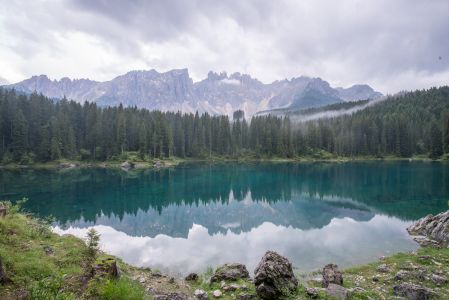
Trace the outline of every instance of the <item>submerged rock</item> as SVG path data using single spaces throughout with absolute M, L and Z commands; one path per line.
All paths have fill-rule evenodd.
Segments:
M 260 298 L 265 299 L 276 299 L 282 296 L 295 291 L 297 287 L 298 281 L 293 272 L 291 263 L 284 257 L 273 251 L 267 251 L 255 270 L 255 278 L 254 283 L 256 287 L 256 291 Z
M 322 275 L 323 279 L 322 284 L 323 287 L 327 287 L 330 283 L 334 284 L 341 285 L 343 284 L 343 277 L 341 271 L 339 270 L 337 265 L 333 264 L 328 264 L 323 268 Z
M 416 284 L 408 283 L 402 283 L 402 284 L 394 286 L 393 289 L 394 294 L 398 296 L 405 297 L 408 299 L 413 300 L 424 300 L 431 299 L 431 297 L 435 296 L 435 293 L 431 290 Z
M 122 163 L 121 166 L 122 169 L 127 171 L 128 170 L 133 169 L 135 166 L 136 165 L 132 162 L 130 162 L 126 161 Z
M 432 240 L 436 241 L 438 243 L 445 245 L 449 244 L 449 210 L 434 216 L 433 215 L 429 215 L 419 220 L 414 224 L 407 228 L 410 235 L 417 236 L 425 236 Z
M 80 164 L 78 163 L 70 163 L 66 162 L 68 163 L 60 163 L 59 166 L 60 169 L 70 169 L 75 168 L 80 166 Z
M 329 284 L 326 289 L 326 292 L 329 296 L 339 300 L 344 300 L 348 299 L 348 290 L 340 285 L 332 283 L 329 283 Z
M 211 282 L 218 282 L 224 280 L 231 280 L 235 281 L 239 279 L 242 279 L 249 278 L 249 274 L 247 270 L 245 265 L 237 263 L 232 263 L 234 264 L 225 264 L 217 269 L 211 279 Z

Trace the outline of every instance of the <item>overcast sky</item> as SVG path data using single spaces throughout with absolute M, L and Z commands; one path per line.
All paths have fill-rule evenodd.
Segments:
M 341 0 L 337 1 L 319 0 L 216 0 L 173 0 L 150 1 L 88 0 L 32 1 L 0 0 L 0 76 L 13 83 L 34 75 L 45 74 L 54 79 L 64 77 L 108 80 L 134 69 L 154 69 L 164 71 L 175 68 L 188 68 L 194 81 L 203 79 L 209 70 L 247 73 L 265 82 L 305 75 L 324 78 L 334 86 L 347 86 L 357 83 L 367 83 L 385 93 L 449 84 L 449 0 L 419 0 Z

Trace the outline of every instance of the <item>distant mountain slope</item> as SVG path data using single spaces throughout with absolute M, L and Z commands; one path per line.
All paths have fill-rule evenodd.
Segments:
M 209 72 L 206 79 L 194 83 L 190 77 L 187 69 L 177 69 L 161 73 L 154 70 L 144 71 L 132 71 L 108 81 L 100 82 L 87 79 L 70 79 L 65 77 L 60 80 L 50 80 L 46 75 L 34 76 L 18 83 L 6 86 L 27 93 L 36 91 L 52 98 L 61 98 L 65 97 L 79 102 L 90 101 L 102 106 L 115 106 L 121 103 L 125 106 L 134 106 L 156 110 L 192 112 L 196 111 L 231 115 L 233 111 L 240 109 L 244 111 L 246 116 L 250 116 L 261 110 L 266 110 L 290 107 L 296 109 L 302 109 L 321 106 L 350 100 L 373 99 L 383 95 L 366 85 L 356 85 L 346 89 L 342 88 L 332 88 L 329 83 L 319 78 L 312 78 L 303 76 L 289 80 L 276 81 L 269 84 L 265 84 L 247 74 L 234 73 L 228 76 L 225 72 L 221 73 Z

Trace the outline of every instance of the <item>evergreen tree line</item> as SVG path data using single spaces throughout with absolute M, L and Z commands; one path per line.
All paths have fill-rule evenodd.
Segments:
M 137 151 L 142 158 L 185 157 L 205 158 L 212 156 L 239 157 L 243 156 L 284 157 L 336 155 L 345 156 L 373 155 L 378 156 L 392 155 L 408 157 L 414 154 L 424 154 L 437 157 L 449 152 L 449 87 L 442 87 L 393 97 L 351 115 L 302 123 L 292 122 L 288 117 L 260 116 L 253 117 L 249 123 L 245 120 L 241 111 L 236 112 L 232 121 L 226 116 L 214 116 L 207 114 L 189 114 L 154 111 L 132 107 L 99 107 L 94 103 L 80 104 L 66 99 L 55 101 L 39 94 L 21 95 L 12 90 L 0 89 L 0 157 L 3 163 L 16 162 L 27 164 L 37 160 L 43 162 L 61 159 L 104 160 L 122 158 L 130 151 Z

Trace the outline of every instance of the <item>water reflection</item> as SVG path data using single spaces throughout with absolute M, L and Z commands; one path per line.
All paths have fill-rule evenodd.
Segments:
M 288 257 L 299 271 L 311 271 L 331 262 L 337 263 L 343 267 L 368 262 L 395 252 L 413 250 L 416 246 L 405 233 L 406 222 L 384 216 L 376 216 L 366 222 L 357 222 L 350 218 L 332 219 L 330 223 L 321 229 L 302 230 L 284 226 L 277 226 L 269 222 L 265 222 L 247 232 L 238 234 L 231 231 L 211 235 L 204 226 L 194 224 L 190 229 L 186 238 L 178 238 L 163 234 L 154 237 L 140 236 L 131 236 L 110 226 L 98 225 L 93 227 L 102 235 L 102 248 L 110 253 L 121 257 L 127 262 L 137 266 L 148 266 L 157 268 L 175 275 L 184 275 L 190 272 L 198 272 L 205 271 L 208 266 L 215 266 L 228 262 L 240 262 L 246 264 L 251 272 L 267 249 L 274 250 Z M 65 230 L 58 227 L 54 230 L 62 234 L 69 233 L 81 237 L 85 236 L 88 228 L 72 227 Z
M 56 219 L 55 226 L 57 231 L 84 235 L 88 227 L 94 226 L 102 233 L 102 247 L 131 263 L 142 266 L 153 266 L 174 272 L 198 271 L 228 261 L 240 261 L 252 267 L 267 249 L 277 250 L 292 259 L 295 265 L 302 269 L 313 269 L 331 261 L 345 266 L 367 261 L 387 253 L 415 249 L 405 231 L 409 222 L 430 213 L 436 213 L 446 210 L 449 197 L 449 164 L 399 162 L 371 163 L 257 164 L 222 164 L 216 165 L 188 164 L 172 169 L 125 172 L 116 170 L 88 169 L 53 171 L 22 170 L 18 171 L 0 171 L 0 198 L 14 200 L 28 196 L 27 209 L 41 216 L 53 215 Z

